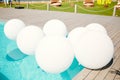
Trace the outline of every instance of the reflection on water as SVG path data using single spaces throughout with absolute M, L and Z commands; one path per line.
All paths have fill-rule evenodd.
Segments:
M 15 61 L 20 60 L 26 57 L 27 55 L 24 54 L 17 48 L 11 51 L 12 52 L 7 53 L 6 58 L 7 60 L 11 61 Z

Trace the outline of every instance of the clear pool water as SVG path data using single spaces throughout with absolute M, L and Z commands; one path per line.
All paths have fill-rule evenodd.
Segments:
M 8 39 L 6 37 L 3 30 L 5 22 L 4 24 L 4 22 L 0 22 L 0 80 L 72 80 L 73 77 L 84 68 L 84 67 L 80 65 L 79 66 L 77 61 L 74 57 L 74 60 L 71 66 L 67 70 L 60 74 L 53 74 L 47 73 L 42 70 L 41 69 L 37 64 L 35 60 L 35 57 L 33 56 L 29 56 L 25 55 L 21 52 L 19 50 L 17 47 L 16 42 Z

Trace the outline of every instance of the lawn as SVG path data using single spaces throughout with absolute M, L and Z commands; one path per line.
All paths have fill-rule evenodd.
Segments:
M 93 7 L 87 7 L 83 6 L 83 2 L 81 1 L 76 2 L 74 1 L 69 2 L 67 1 L 68 2 L 64 2 L 63 1 L 62 6 L 59 7 L 51 6 L 49 8 L 50 11 L 55 11 L 70 12 L 74 12 L 74 7 L 76 3 L 77 7 L 77 13 L 90 14 L 103 15 L 108 16 L 112 16 L 113 12 L 114 5 L 118 4 L 116 3 L 118 2 L 113 2 L 109 5 L 108 6 L 108 7 L 103 6 L 105 5 L 98 5 L 95 1 L 95 6 Z M 47 3 L 31 3 L 30 1 L 29 5 L 29 9 L 34 9 L 43 10 L 47 10 Z M 120 17 L 120 10 L 117 10 L 116 12 L 116 16 Z M 20 6 L 25 6 L 23 7 L 27 8 L 27 3 L 21 3 Z M 9 6 L 10 5 L 6 6 L 2 3 L 0 3 L 0 7 L 11 7 Z M 18 6 L 18 5 L 14 3 L 12 6 L 13 7 Z

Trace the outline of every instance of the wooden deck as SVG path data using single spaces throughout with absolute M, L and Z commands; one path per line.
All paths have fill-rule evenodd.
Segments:
M 109 67 L 105 69 L 98 70 L 94 70 L 84 69 L 73 78 L 73 80 L 120 80 L 120 74 L 115 73 L 115 70 L 120 70 L 120 17 L 101 16 L 95 15 L 76 14 L 70 13 L 64 13 L 58 12 L 46 11 L 30 10 L 24 9 L 24 10 L 8 9 L 10 8 L 6 9 L 0 8 L 0 20 L 5 21 L 6 21 L 13 18 L 18 18 L 24 21 L 27 25 L 30 24 L 40 26 L 42 28 L 46 21 L 47 21 L 51 19 L 59 19 L 63 21 L 66 25 L 68 27 L 68 31 L 70 31 L 74 28 L 80 26 L 86 26 L 87 24 L 95 22 L 98 23 L 102 24 L 107 30 L 109 35 L 113 41 L 115 49 L 115 51 L 112 65 Z

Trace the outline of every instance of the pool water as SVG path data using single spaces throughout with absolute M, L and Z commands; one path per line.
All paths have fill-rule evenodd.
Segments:
M 84 68 L 83 66 L 79 65 L 75 57 L 74 60 L 72 64 L 69 68 L 70 69 L 68 69 L 62 73 L 58 74 L 51 74 L 43 71 L 37 64 L 35 60 L 35 56 L 28 56 L 24 54 L 18 49 L 15 41 L 10 40 L 5 36 L 4 32 L 3 28 L 4 30 L 4 24 L 5 24 L 4 22 L 0 22 L 0 80 L 72 80 L 73 77 Z

